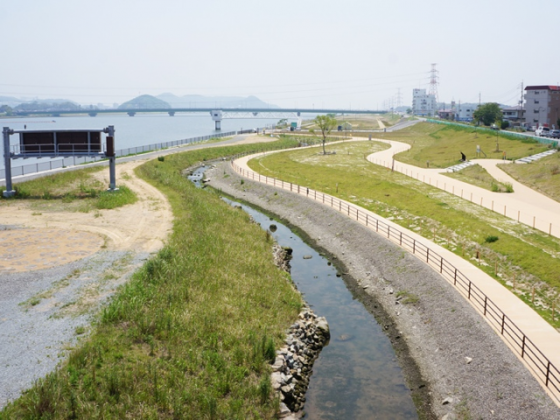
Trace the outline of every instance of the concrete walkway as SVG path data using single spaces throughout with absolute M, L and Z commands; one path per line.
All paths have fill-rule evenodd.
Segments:
M 560 333 L 550 325 L 531 308 L 505 287 L 473 264 L 439 245 L 368 210 L 361 209 L 366 213 L 419 242 L 427 246 L 457 268 L 461 272 L 504 312 L 537 347 L 555 367 L 560 368 Z M 527 358 L 520 358 L 520 347 L 514 347 L 500 335 L 497 325 L 492 323 L 481 313 L 483 317 L 497 332 L 516 355 L 527 367 L 551 397 L 556 404 L 560 406 L 560 393 L 545 385 L 543 373 L 528 362 Z M 368 156 L 368 160 L 391 167 L 393 154 L 410 148 L 409 145 L 398 142 L 379 140 L 391 144 L 391 149 Z M 421 169 L 408 165 L 404 165 L 400 168 L 403 173 L 413 171 L 413 177 L 433 177 L 432 184 L 439 180 L 443 185 L 453 180 L 437 173 L 442 169 Z M 234 163 L 242 169 L 245 176 L 253 172 L 246 163 L 256 155 L 239 158 Z M 467 196 L 472 192 L 481 193 L 468 184 L 457 181 L 457 185 L 452 182 L 448 185 L 457 189 L 462 188 L 467 191 Z M 265 183 L 265 177 L 254 179 Z M 346 202 L 351 207 L 359 207 L 355 204 Z M 537 214 L 538 208 L 530 207 Z M 538 216 L 544 218 L 548 216 L 542 214 Z M 522 188 L 517 195 L 522 195 Z M 302 194 L 306 189 L 301 187 Z
M 445 176 L 445 169 L 439 169 L 419 168 L 415 166 L 399 162 L 393 160 L 394 155 L 410 149 L 410 145 L 395 141 L 379 139 L 372 140 L 390 144 L 391 148 L 368 156 L 367 158 L 370 162 L 387 167 L 424 182 L 494 211 L 521 223 L 528 225 L 553 236 L 560 238 L 560 203 L 553 200 L 518 182 L 496 167 L 497 163 L 505 163 L 501 160 L 482 159 L 472 160 L 484 168 L 499 181 L 512 183 L 514 193 L 497 193 Z

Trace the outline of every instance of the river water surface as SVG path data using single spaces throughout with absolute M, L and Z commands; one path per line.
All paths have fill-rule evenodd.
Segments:
M 293 248 L 293 258 L 291 262 L 291 276 L 306 301 L 318 316 L 325 316 L 331 328 L 331 341 L 322 351 L 314 366 L 304 410 L 308 419 L 417 419 L 417 413 L 409 391 L 405 384 L 403 375 L 390 342 L 375 319 L 365 308 L 362 303 L 353 297 L 341 277 L 337 277 L 337 271 L 328 261 L 285 226 L 249 206 L 241 205 L 263 229 L 269 229 L 272 223 L 278 228 L 271 234 L 281 246 Z M 201 179 L 205 168 L 199 168 L 190 178 L 196 181 Z M 227 199 L 229 204 L 240 205 Z

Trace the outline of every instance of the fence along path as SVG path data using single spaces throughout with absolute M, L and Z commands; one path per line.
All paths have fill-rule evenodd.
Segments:
M 231 160 L 232 168 L 241 176 L 310 198 L 334 209 L 373 230 L 412 254 L 440 273 L 482 316 L 530 371 L 551 397 L 556 404 L 560 407 L 560 334 L 535 312 L 506 288 L 478 268 L 446 249 L 369 211 L 327 194 L 302 186 L 262 175 L 249 169 L 247 163 L 250 159 L 264 154 L 260 153 L 242 157 L 238 155 Z
M 411 146 L 402 142 L 379 139 L 372 140 L 391 145 L 391 148 L 367 156 L 367 160 L 373 163 L 390 169 L 435 187 L 484 207 L 511 219 L 529 226 L 555 237 L 560 237 L 560 225 L 557 220 L 560 213 L 560 203 L 553 200 L 513 180 L 515 193 L 495 193 L 484 189 L 443 175 L 444 169 L 435 169 L 421 168 L 400 162 L 394 160 L 394 155 L 409 150 Z M 482 160 L 474 160 L 479 163 Z

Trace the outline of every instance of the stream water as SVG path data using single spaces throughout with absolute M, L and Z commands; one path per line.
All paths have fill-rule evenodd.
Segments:
M 306 419 L 418 419 L 417 414 L 409 391 L 405 384 L 403 375 L 390 342 L 374 318 L 350 292 L 329 261 L 308 245 L 287 227 L 251 207 L 223 198 L 232 205 L 240 206 L 264 229 L 270 229 L 271 223 L 277 227 L 272 234 L 278 245 L 292 247 L 291 276 L 306 301 L 318 316 L 325 316 L 331 329 L 331 339 L 329 345 L 323 349 L 313 368 L 313 373 L 306 396 L 307 400 L 305 405 Z M 208 168 L 204 167 L 195 171 L 189 178 L 200 187 L 204 171 Z

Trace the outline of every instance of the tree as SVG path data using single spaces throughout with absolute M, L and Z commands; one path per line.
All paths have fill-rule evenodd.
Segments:
M 502 120 L 502 111 L 497 103 L 486 103 L 486 104 L 479 106 L 473 114 L 473 118 L 477 123 L 482 122 L 485 126 L 489 126 L 492 124 Z
M 327 135 L 336 127 L 337 123 L 336 119 L 330 115 L 321 115 L 314 118 L 314 122 L 320 130 L 323 138 L 322 142 L 323 146 L 323 154 L 326 154 L 325 146 L 326 140 Z M 314 129 L 309 131 L 314 132 Z

